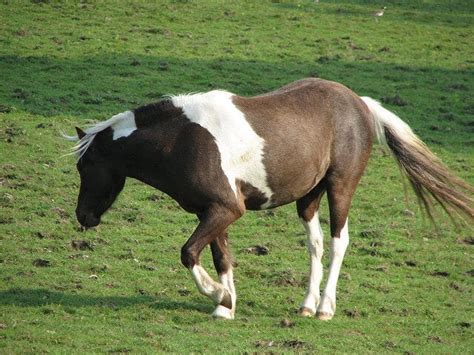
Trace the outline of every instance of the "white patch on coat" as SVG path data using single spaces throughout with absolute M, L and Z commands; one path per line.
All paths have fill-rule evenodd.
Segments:
M 236 178 L 250 184 L 264 194 L 268 201 L 260 207 L 265 208 L 270 206 L 270 200 L 273 193 L 268 184 L 266 171 L 263 162 L 263 150 L 265 142 L 252 128 L 241 111 L 236 107 L 232 101 L 233 94 L 228 92 L 215 90 L 207 93 L 171 97 L 173 104 L 177 107 L 181 108 L 190 121 L 198 124 L 210 132 L 216 142 L 221 158 L 221 167 L 229 182 L 232 189 L 237 196 Z
M 330 316 L 334 315 L 336 307 L 336 288 L 345 252 L 349 243 L 348 224 L 347 218 L 345 224 L 341 232 L 339 238 L 332 237 L 330 248 L 330 264 L 328 277 L 326 286 L 316 313 L 322 313 Z
M 305 308 L 311 310 L 312 314 L 316 314 L 316 307 L 318 306 L 320 298 L 320 285 L 323 275 L 323 266 L 321 261 L 323 253 L 323 232 L 320 224 L 318 212 L 316 212 L 312 219 L 308 222 L 301 220 L 308 236 L 307 242 L 307 246 L 310 257 L 310 274 L 308 288 L 303 303 L 301 304 L 301 308 Z
M 96 135 L 108 128 L 113 129 L 113 140 L 128 136 L 134 132 L 137 128 L 133 111 L 127 111 L 115 115 L 109 119 L 92 125 L 85 129 L 84 131 L 86 135 L 81 139 L 77 136 L 70 136 L 62 134 L 65 139 L 72 141 L 77 141 L 77 144 L 72 149 L 71 154 L 76 154 L 79 160 L 83 156 L 92 143 Z
M 116 117 L 116 122 L 110 126 L 113 131 L 113 141 L 123 137 L 127 137 L 133 133 L 137 128 L 134 113 L 130 111 L 126 111 L 117 115 L 111 118 Z

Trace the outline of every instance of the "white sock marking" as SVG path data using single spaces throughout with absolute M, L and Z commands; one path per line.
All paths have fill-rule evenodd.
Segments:
M 332 315 L 334 314 L 336 306 L 336 288 L 345 252 L 349 243 L 348 225 L 348 221 L 346 218 L 346 222 L 340 234 L 340 238 L 331 238 L 330 255 L 330 265 L 328 279 L 322 298 L 317 311 L 322 313 L 326 313 Z
M 234 319 L 234 312 L 231 310 L 221 305 L 218 305 L 214 311 L 212 315 L 217 318 L 232 319 Z
M 318 212 L 316 212 L 312 219 L 308 222 L 301 220 L 308 236 L 307 242 L 307 246 L 310 257 L 310 275 L 307 292 L 301 306 L 309 309 L 314 313 L 316 312 L 316 308 L 319 302 L 320 296 L 320 285 L 323 274 L 323 266 L 321 260 L 323 252 L 323 232 L 319 220 Z
M 230 268 L 227 273 L 221 274 L 220 277 L 220 281 L 223 286 L 230 292 L 232 299 L 232 315 L 235 311 L 236 301 L 237 297 L 233 279 L 233 272 L 232 268 Z
M 200 125 L 211 133 L 217 144 L 221 158 L 221 167 L 228 180 L 233 191 L 237 195 L 236 179 L 249 183 L 263 193 L 268 200 L 261 208 L 265 208 L 271 205 L 270 199 L 273 193 L 268 184 L 266 171 L 263 162 L 263 150 L 265 142 L 252 128 L 241 111 L 232 102 L 232 93 L 216 90 L 211 92 L 191 95 L 185 95 L 172 97 L 172 101 L 175 106 L 182 108 L 189 120 Z
M 221 302 L 225 294 L 225 290 L 223 286 L 213 280 L 208 274 L 203 267 L 199 265 L 195 265 L 190 271 L 200 292 L 205 295 L 211 298 L 214 302 L 219 303 Z

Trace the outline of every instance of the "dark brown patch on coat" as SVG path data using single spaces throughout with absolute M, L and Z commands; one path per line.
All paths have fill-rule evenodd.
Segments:
M 159 102 L 154 103 L 139 107 L 132 112 L 134 112 L 136 125 L 138 129 L 155 126 L 159 120 L 161 124 L 162 123 L 167 120 L 180 120 L 183 116 L 183 112 L 181 108 L 175 107 L 170 99 L 166 99 Z
M 168 194 L 178 202 L 188 212 L 199 213 L 212 203 L 220 201 L 235 201 L 235 196 L 221 167 L 220 155 L 213 136 L 204 128 L 188 119 L 180 108 L 176 108 L 169 99 L 161 102 L 145 106 L 135 110 L 135 118 L 138 129 L 124 142 L 121 149 L 130 166 L 130 175 Z
M 257 210 L 261 209 L 261 206 L 268 201 L 268 199 L 263 192 L 262 192 L 249 183 L 237 179 L 236 182 L 237 187 L 240 191 L 243 196 L 246 209 L 253 210 Z

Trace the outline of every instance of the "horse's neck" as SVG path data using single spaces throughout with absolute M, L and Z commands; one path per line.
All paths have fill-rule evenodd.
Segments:
M 168 176 L 166 167 L 169 162 L 169 155 L 177 141 L 177 138 L 189 124 L 189 119 L 177 117 L 182 115 L 182 110 L 169 110 L 157 114 L 156 112 L 151 116 L 149 124 L 143 126 L 133 134 L 127 137 L 122 150 L 125 157 L 126 175 L 132 177 L 163 191 L 173 185 L 172 177 Z M 159 118 L 154 116 L 162 116 Z M 151 120 L 158 120 L 154 122 Z
M 163 184 L 163 177 L 160 172 L 163 159 L 162 158 L 162 151 L 153 144 L 154 139 L 147 139 L 139 135 L 135 137 L 130 137 L 128 142 L 125 142 L 125 149 L 122 157 L 116 157 L 120 164 L 122 164 L 122 168 L 126 176 L 136 179 L 159 189 Z

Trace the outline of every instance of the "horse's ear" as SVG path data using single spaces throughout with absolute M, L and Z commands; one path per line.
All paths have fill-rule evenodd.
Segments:
M 82 139 L 86 134 L 85 132 L 78 127 L 75 127 L 77 134 L 79 139 Z

